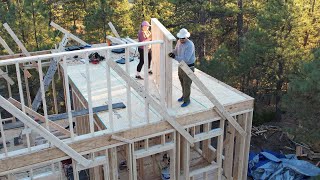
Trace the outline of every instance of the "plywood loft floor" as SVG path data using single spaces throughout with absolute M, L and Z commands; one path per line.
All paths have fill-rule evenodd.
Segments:
M 176 115 L 179 116 L 206 110 L 213 107 L 213 105 L 193 83 L 191 93 L 191 101 L 190 105 L 184 108 L 179 107 L 182 104 L 176 101 L 181 95 L 181 88 L 177 73 L 178 63 L 173 60 L 173 89 L 172 87 L 173 97 L 172 102 L 173 106 L 172 108 Z M 224 106 L 247 100 L 250 97 L 230 87 L 197 69 L 196 69 L 195 73 Z M 89 67 L 91 83 L 91 87 L 93 107 L 95 107 L 108 104 L 108 97 L 106 71 L 107 68 L 106 61 L 103 61 L 98 64 L 90 64 Z M 76 63 L 68 63 L 68 74 L 69 78 L 84 98 L 88 101 L 87 85 L 86 68 L 85 64 L 80 62 Z M 146 124 L 144 100 L 133 89 L 131 92 L 132 122 L 133 127 L 137 127 Z M 111 70 L 112 103 L 123 102 L 126 106 L 130 106 L 127 103 L 126 82 L 115 72 Z M 127 115 L 127 109 L 122 109 L 120 110 L 113 110 L 114 127 L 114 131 L 121 131 L 129 128 L 129 123 Z M 159 102 L 160 96 L 153 79 L 152 74 L 149 77 L 149 90 L 152 97 Z M 139 83 L 143 85 L 144 81 L 135 79 L 136 69 L 139 59 L 135 57 L 134 61 L 130 62 L 130 76 Z M 107 128 L 110 129 L 109 112 L 105 111 L 97 114 L 100 119 Z M 162 120 L 162 118 L 150 105 L 150 123 Z M 124 54 L 117 54 L 111 53 L 108 58 L 110 58 L 115 61 L 124 56 Z M 119 64 L 120 67 L 125 70 L 125 64 Z M 143 68 L 141 74 L 144 78 Z

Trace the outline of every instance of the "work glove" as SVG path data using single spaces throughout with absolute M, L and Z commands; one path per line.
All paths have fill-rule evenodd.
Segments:
M 168 56 L 174 59 L 175 58 L 175 54 L 171 52 L 171 53 L 168 54 Z

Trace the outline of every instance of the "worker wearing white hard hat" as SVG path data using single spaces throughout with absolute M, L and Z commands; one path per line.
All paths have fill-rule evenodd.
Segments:
M 196 59 L 195 56 L 195 49 L 194 44 L 190 39 L 189 41 L 190 34 L 187 29 L 183 28 L 176 34 L 179 39 L 172 53 L 167 54 L 172 58 L 173 58 L 179 62 L 183 61 L 189 66 L 192 71 L 194 71 L 194 64 Z M 178 69 L 178 74 L 182 89 L 182 96 L 177 100 L 184 103 L 180 107 L 185 107 L 189 105 L 191 101 L 190 102 L 191 87 L 192 81 L 180 67 Z

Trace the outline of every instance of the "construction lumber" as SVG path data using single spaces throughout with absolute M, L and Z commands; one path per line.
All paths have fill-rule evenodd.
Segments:
M 26 113 L 32 116 L 37 120 L 41 120 L 39 121 L 44 122 L 46 121 L 45 117 L 34 111 L 28 107 L 25 106 L 25 109 Z M 70 136 L 70 131 L 67 130 L 63 127 L 58 124 L 54 123 L 56 122 L 48 121 L 49 128 L 50 127 L 51 127 L 55 129 L 60 131 L 62 133 L 66 135 Z M 10 97 L 10 98 L 7 100 L 11 103 L 16 107 L 20 109 L 22 109 L 21 103 L 14 99 Z
M 71 158 L 56 147 L 47 148 L 43 147 L 37 151 L 31 152 L 29 153 L 27 149 L 21 150 L 21 155 L 17 156 L 19 157 L 14 156 L 4 157 L 0 158 L 0 175 L 9 174 L 7 173 L 19 171 L 23 169 L 27 169 L 28 167 L 40 165 L 42 164 L 62 161 L 60 160 Z M 95 137 L 91 137 L 91 134 L 86 135 L 82 135 L 80 140 L 73 142 L 69 142 L 68 145 L 81 154 L 86 154 L 90 152 L 95 152 L 107 147 L 113 147 L 120 143 L 119 141 L 111 139 L 111 134 L 105 133 L 100 133 L 106 131 L 95 132 Z M 168 122 L 164 121 L 159 121 L 161 122 L 151 123 L 140 127 L 134 128 L 121 132 L 114 133 L 114 135 L 125 138 L 130 140 L 134 140 L 136 138 L 140 138 L 151 135 L 156 133 L 174 129 Z M 177 123 L 181 124 L 185 128 L 191 124 L 200 123 L 204 123 L 208 121 L 208 119 L 215 118 L 220 118 L 219 114 L 212 108 L 207 110 L 191 114 L 187 114 L 176 118 Z M 238 114 L 239 112 L 246 111 L 250 109 L 252 110 L 253 104 L 253 100 L 250 100 L 233 104 L 226 107 L 227 110 L 234 115 Z
M 198 134 L 197 134 L 194 136 L 195 140 L 195 142 L 198 142 L 208 139 L 222 135 L 223 131 L 221 128 L 217 128 L 212 130 L 211 131 Z
M 77 42 L 85 46 L 86 45 L 87 45 L 89 44 L 85 42 L 79 38 L 68 31 L 52 21 L 51 21 L 50 25 L 57 29 L 65 34 L 70 35 L 68 36 Z
M 19 47 L 23 53 L 24 54 L 27 56 L 31 56 L 31 55 L 27 50 L 22 43 L 18 38 L 14 32 L 12 30 L 7 23 L 4 23 L 3 25 L 4 27 L 10 35 L 14 40 Z M 38 69 L 37 66 L 37 65 L 33 60 L 32 62 L 33 66 L 37 69 Z M 27 71 L 26 70 L 26 74 L 29 79 L 31 76 L 31 74 Z
M 3 38 L 1 36 L 0 38 L 0 42 L 1 44 L 5 49 L 7 51 L 9 55 L 14 55 L 14 53 L 11 49 L 7 44 Z
M 109 22 L 108 24 L 113 34 L 118 38 L 120 38 L 120 37 L 117 31 L 113 25 L 112 22 Z
M 60 114 L 48 115 L 49 122 L 49 126 L 51 124 L 50 121 L 54 121 L 66 119 L 68 118 L 68 113 L 62 113 Z M 17 122 L 15 123 L 9 123 L 4 125 L 4 130 L 12 129 L 17 128 L 23 127 L 25 125 L 21 122 Z M 36 118 L 36 120 L 40 120 L 41 122 L 45 122 L 44 120 L 44 116 L 33 111 L 32 109 L 25 107 L 27 113 L 30 112 L 30 115 Z M 81 109 L 83 110 L 73 111 L 72 112 L 72 117 L 77 117 L 86 115 L 90 112 L 89 111 L 88 109 Z M 93 109 L 93 113 L 96 113 L 109 110 L 108 109 L 108 105 L 104 105 L 102 106 L 94 107 Z M 20 109 L 21 109 L 21 107 L 20 102 L 19 102 L 14 99 L 10 98 L 7 100 Z M 111 106 L 113 106 L 113 109 L 127 108 L 126 107 L 123 103 L 115 103 Z M 69 134 L 70 134 L 69 130 L 68 133 Z
M 151 155 L 163 152 L 168 151 L 172 149 L 174 149 L 175 145 L 175 144 L 171 142 L 172 143 L 167 143 L 163 145 L 157 145 L 153 146 L 148 149 L 144 149 L 135 151 L 133 155 L 135 159 L 139 159 L 144 157 L 151 156 Z
M 201 79 L 197 78 L 193 72 L 184 61 L 181 61 L 179 65 L 179 67 L 183 69 L 184 71 L 189 77 L 197 86 L 205 95 L 217 108 L 218 112 L 221 116 L 222 117 L 226 118 L 235 128 L 243 137 L 244 135 L 245 137 L 246 133 L 243 129 L 230 114 L 230 113 L 227 112 L 223 106 L 217 99 L 209 90 L 200 80 Z
M 0 76 L 1 76 L 11 85 L 15 84 L 14 83 L 14 81 L 8 76 L 7 72 L 5 72 L 0 69 Z
M 202 168 L 190 171 L 189 176 L 190 177 L 192 177 L 196 175 L 210 171 L 211 171 L 218 168 L 218 165 L 216 164 L 212 164 L 207 166 L 206 166 Z
M 14 83 L 14 81 L 9 77 L 7 73 L 9 72 L 3 72 L 0 68 L 0 76 L 1 76 L 11 85 L 15 84 Z M 15 54 L 13 52 L 4 40 L 4 38 L 3 40 L 0 36 L 0 42 L 2 45 L 10 55 L 11 55 Z
M 112 135 L 111 138 L 122 142 L 127 142 L 125 143 L 131 144 L 135 142 L 128 139 L 124 138 L 114 135 Z
M 118 75 L 122 77 L 127 83 L 129 83 L 132 88 L 142 97 L 147 100 L 154 109 L 160 114 L 164 116 L 165 120 L 169 123 L 193 146 L 194 142 L 194 138 L 186 131 L 185 130 L 173 117 L 169 115 L 168 110 L 164 107 L 160 105 L 145 91 L 144 87 L 134 80 L 118 65 L 113 61 L 107 61 L 107 63 L 114 71 L 118 73 Z
M 40 125 L 20 110 L 0 95 L 0 104 L 1 103 L 3 108 L 10 113 L 13 114 L 24 123 L 33 130 L 39 134 L 50 142 L 62 151 L 84 166 L 88 166 L 92 162 L 86 159 L 61 140 L 52 134 L 46 129 Z
M 110 40 L 112 42 L 118 44 L 129 44 L 131 43 L 126 43 L 128 42 L 122 40 L 121 38 L 117 38 L 112 36 L 106 36 L 106 38 Z M 137 51 L 137 47 L 132 47 L 134 46 L 130 47 L 130 53 L 135 54 Z M 138 43 L 136 42 L 131 42 L 134 43 Z
M 18 53 L 16 54 L 4 55 L 0 56 L 0 60 L 15 59 L 13 58 L 27 57 L 22 53 Z M 42 55 L 47 54 L 51 54 L 51 50 L 44 50 L 42 51 L 30 52 L 31 56 Z

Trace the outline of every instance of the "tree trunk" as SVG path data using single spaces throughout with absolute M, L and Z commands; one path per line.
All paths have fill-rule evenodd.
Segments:
M 277 73 L 278 79 L 276 83 L 276 93 L 275 97 L 276 95 L 275 100 L 276 100 L 275 105 L 275 119 L 276 121 L 280 121 L 281 119 L 281 110 L 280 105 L 282 94 L 282 89 L 284 81 L 283 79 L 284 65 L 284 64 L 280 56 L 280 60 L 278 62 L 278 69 Z
M 237 49 L 238 53 L 240 53 L 241 49 L 241 41 L 243 37 L 243 11 L 242 13 L 243 8 L 243 4 L 242 0 L 238 0 L 238 5 L 240 12 L 238 13 L 237 20 L 237 35 L 238 33 Z
M 24 42 L 26 42 L 26 40 L 24 28 L 25 28 L 24 23 L 22 17 L 22 10 L 23 8 L 19 0 L 18 3 L 19 7 L 18 11 L 19 17 L 18 15 L 20 23 L 19 28 L 21 35 L 23 43 Z
M 33 20 L 34 32 L 34 36 L 36 44 L 36 46 L 37 50 L 41 50 L 39 49 L 39 45 L 37 37 L 37 33 L 36 20 L 35 12 L 34 5 L 34 1 L 33 0 L 31 1 L 32 9 L 32 16 Z
M 201 64 L 201 61 L 205 58 L 206 52 L 206 45 L 205 41 L 206 37 L 206 33 L 204 29 L 201 33 L 200 31 L 201 34 L 199 34 L 199 38 L 198 40 L 200 47 L 198 47 L 198 57 Z M 203 27 L 206 23 L 206 17 L 205 10 L 201 8 L 201 11 L 199 13 L 200 23 Z

